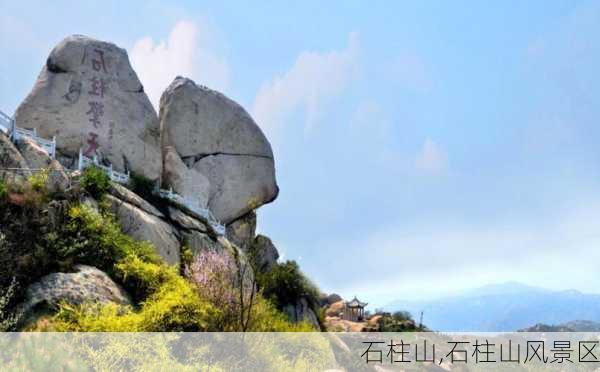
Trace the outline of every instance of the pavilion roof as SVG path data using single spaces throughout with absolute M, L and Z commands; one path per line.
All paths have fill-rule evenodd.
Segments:
M 346 306 L 351 307 L 364 307 L 368 305 L 368 303 L 359 301 L 356 297 L 356 296 L 350 301 L 346 302 Z

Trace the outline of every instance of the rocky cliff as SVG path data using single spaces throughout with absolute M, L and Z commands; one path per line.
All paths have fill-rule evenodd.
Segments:
M 4 190 L 0 189 L 0 210 L 3 220 L 0 230 L 0 248 L 14 252 L 3 259 L 8 262 L 1 283 L 5 288 L 16 277 L 22 290 L 19 303 L 15 307 L 31 315 L 35 308 L 55 309 L 62 303 L 80 304 L 91 302 L 136 306 L 136 297 L 118 283 L 124 279 L 111 273 L 114 263 L 100 269 L 66 254 L 68 264 L 48 259 L 52 264 L 39 270 L 39 275 L 23 273 L 23 260 L 37 258 L 34 248 L 60 238 L 61 224 L 70 219 L 78 205 L 85 205 L 97 213 L 110 215 L 125 234 L 137 241 L 148 242 L 164 263 L 183 272 L 187 263 L 205 252 L 225 252 L 240 262 L 249 262 L 250 277 L 264 276 L 276 267 L 279 254 L 268 236 L 256 235 L 256 209 L 276 199 L 278 192 L 273 154 L 269 143 L 257 124 L 241 106 L 221 93 L 211 90 L 183 77 L 177 77 L 162 95 L 158 118 L 123 48 L 110 43 L 76 35 L 66 38 L 52 50 L 32 90 L 15 112 L 16 127 L 34 129 L 40 137 L 56 138 L 57 155 L 55 160 L 31 139 L 23 139 L 14 144 L 0 132 L 0 177 Z M 124 185 L 113 182 L 96 196 L 78 169 L 79 154 L 98 160 L 100 164 L 131 175 L 131 183 Z M 318 306 L 312 306 L 307 298 L 301 296 L 280 306 L 294 322 L 306 321 L 319 328 Z M 159 198 L 155 192 L 159 188 L 173 190 L 187 202 L 180 204 Z M 197 208 L 207 208 L 225 227 L 225 234 L 220 234 L 206 217 L 196 212 Z M 31 195 L 37 196 L 35 213 L 29 208 Z

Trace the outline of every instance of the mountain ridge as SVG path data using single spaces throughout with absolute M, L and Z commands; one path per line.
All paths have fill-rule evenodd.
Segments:
M 507 282 L 487 285 L 454 295 L 446 296 L 434 300 L 420 301 L 408 301 L 396 300 L 383 307 L 388 311 L 405 310 L 415 315 L 423 311 L 425 320 L 428 325 L 432 329 L 440 331 L 514 331 L 530 327 L 535 324 L 561 324 L 580 319 L 592 321 L 600 321 L 600 294 L 587 294 L 573 289 L 565 290 L 554 290 L 531 286 L 516 282 Z

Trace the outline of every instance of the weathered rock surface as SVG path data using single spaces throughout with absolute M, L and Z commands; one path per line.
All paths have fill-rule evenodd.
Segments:
M 300 297 L 297 301 L 295 305 L 289 305 L 284 308 L 284 311 L 292 321 L 297 322 L 306 321 L 310 323 L 315 329 L 320 329 L 318 318 L 315 313 L 309 305 L 305 297 Z
M 246 111 L 237 103 L 218 92 L 196 84 L 190 79 L 177 77 L 161 96 L 161 116 L 162 128 L 168 135 L 169 141 L 183 159 L 190 157 L 203 156 L 217 153 L 251 155 L 273 158 L 271 147 L 263 133 Z
M 192 80 L 179 77 L 166 89 L 161 98 L 160 118 L 163 142 L 165 171 L 164 176 L 165 183 L 179 193 L 189 195 L 190 191 L 185 186 L 191 169 L 208 178 L 209 184 L 208 192 L 207 205 L 219 220 L 227 224 L 262 205 L 275 199 L 278 193 L 275 175 L 273 155 L 270 145 L 261 130 L 242 107 L 222 94 L 195 84 Z M 204 194 L 200 193 L 199 200 L 204 201 Z
M 152 243 L 156 249 L 158 254 L 170 265 L 179 265 L 180 259 L 180 245 L 176 231 L 172 226 L 161 219 L 137 207 L 111 195 L 105 195 L 113 211 L 124 232 L 135 239 Z
M 157 209 L 152 205 L 132 191 L 121 185 L 113 182 L 111 184 L 110 193 L 121 200 L 133 205 L 141 209 L 146 212 L 158 217 L 162 218 L 165 216 Z
M 253 256 L 257 266 L 257 269 L 263 272 L 267 272 L 271 270 L 277 262 L 279 254 L 271 239 L 263 235 L 258 235 L 254 240 L 250 250 L 250 255 Z
M 275 199 L 278 194 L 278 188 L 275 182 L 274 164 L 272 159 L 261 157 L 241 155 L 211 155 L 202 158 L 195 163 L 193 168 L 210 179 L 210 196 L 208 206 L 217 218 L 224 223 L 227 224 L 239 217 Z
M 46 185 L 49 191 L 53 192 L 66 190 L 70 184 L 70 178 L 63 167 L 57 160 L 53 160 L 48 167 L 49 172 L 48 179 Z
M 28 168 L 28 165 L 26 161 L 19 151 L 10 140 L 7 136 L 0 132 L 0 178 L 8 177 L 12 177 L 15 173 L 5 169 L 10 168 Z
M 26 291 L 26 299 L 23 306 L 23 311 L 27 312 L 39 306 L 57 307 L 62 300 L 72 304 L 77 305 L 89 302 L 107 303 L 112 302 L 123 305 L 130 305 L 131 301 L 127 293 L 106 274 L 98 269 L 94 267 L 83 265 L 77 265 L 75 273 L 54 273 L 44 276 L 37 282 L 30 285 Z
M 226 234 L 228 239 L 234 244 L 241 248 L 244 252 L 248 252 L 255 238 L 256 226 L 256 213 L 253 211 L 249 212 L 249 213 L 234 221 L 226 227 Z
M 339 300 L 339 301 L 332 303 L 326 310 L 326 316 L 336 317 L 340 316 L 340 315 L 344 310 L 345 305 L 343 300 Z
M 163 184 L 170 187 L 185 198 L 194 201 L 198 207 L 206 208 L 208 204 L 210 188 L 210 184 L 208 179 L 204 175 L 193 169 L 189 169 L 183 162 L 172 146 L 167 146 L 163 148 Z
M 16 143 L 17 147 L 21 154 L 28 164 L 30 168 L 37 169 L 43 169 L 48 167 L 52 161 L 52 159 L 49 155 L 47 151 L 36 143 L 33 139 L 26 137 L 21 139 Z
M 196 231 L 189 231 L 181 233 L 187 245 L 190 249 L 193 255 L 195 256 L 199 254 L 210 250 L 217 251 L 222 251 L 224 248 L 219 242 L 213 239 L 209 235 Z
M 65 171 L 64 167 L 57 161 L 52 159 L 46 150 L 40 146 L 33 140 L 27 137 L 17 141 L 17 147 L 21 154 L 28 164 L 28 168 L 40 170 L 43 169 L 48 169 L 48 178 L 46 185 L 49 191 L 54 192 L 61 190 L 65 190 L 69 185 L 70 182 L 69 177 Z
M 15 114 L 16 125 L 23 128 L 36 128 L 39 135 L 48 139 L 56 134 L 58 151 L 71 157 L 76 157 L 81 147 L 87 156 L 97 155 L 113 164 L 116 170 L 123 171 L 127 168 L 154 180 L 159 179 L 161 172 L 160 131 L 156 114 L 137 76 L 131 67 L 126 51 L 113 44 L 75 34 L 63 40 L 52 50 L 31 92 L 18 108 Z
M 204 233 L 208 231 L 207 225 L 200 221 L 186 214 L 179 209 L 170 206 L 168 209 L 169 214 L 169 218 L 177 224 L 183 229 L 187 230 L 198 231 Z

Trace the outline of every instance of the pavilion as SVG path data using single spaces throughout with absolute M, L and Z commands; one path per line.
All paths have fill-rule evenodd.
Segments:
M 364 302 L 359 301 L 356 296 L 350 301 L 344 303 L 343 319 L 355 322 L 358 322 L 364 320 L 364 308 L 369 304 Z

